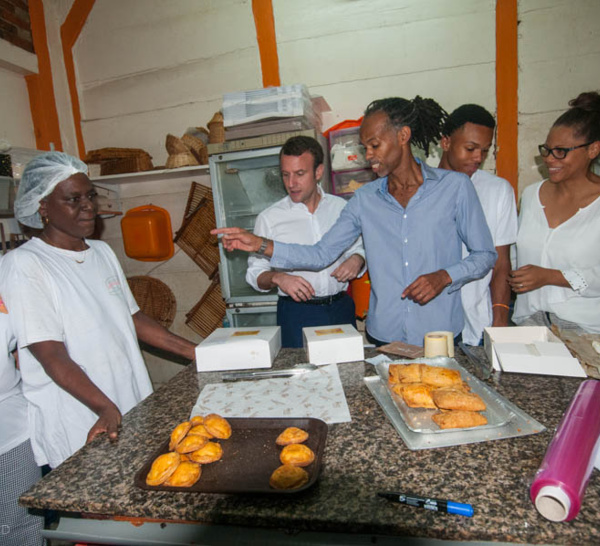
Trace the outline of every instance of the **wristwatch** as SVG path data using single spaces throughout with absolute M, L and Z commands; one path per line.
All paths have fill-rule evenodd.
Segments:
M 262 242 L 259 248 L 256 252 L 256 254 L 263 256 L 265 255 L 265 252 L 267 248 L 269 240 L 268 239 L 263 237 L 262 240 Z

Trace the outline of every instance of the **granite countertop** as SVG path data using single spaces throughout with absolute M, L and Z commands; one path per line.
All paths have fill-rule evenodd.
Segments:
M 21 497 L 21 502 L 30 507 L 132 519 L 194 522 L 284 529 L 424 537 L 450 540 L 577 544 L 600 543 L 600 474 L 593 472 L 580 513 L 573 522 L 553 523 L 540 516 L 529 499 L 529 487 L 562 415 L 580 383 L 581 379 L 503 374 L 499 381 L 488 380 L 501 394 L 548 428 L 545 432 L 528 436 L 431 450 L 411 451 L 406 447 L 363 382 L 363 376 L 375 374 L 370 363 L 356 362 L 338 365 L 353 422 L 330 425 L 321 477 L 313 487 L 295 495 L 226 495 L 141 490 L 134 485 L 134 476 L 180 421 L 186 420 L 204 384 L 220 381 L 220 373 L 197 373 L 194 366 L 188 366 L 163 387 L 124 416 L 121 434 L 116 444 L 98 438 L 78 452 Z M 433 512 L 392 503 L 378 497 L 376 491 L 399 490 L 470 503 L 476 511 L 472 518 Z M 287 367 L 306 358 L 303 349 L 281 350 L 274 367 Z M 456 360 L 471 369 L 460 353 Z

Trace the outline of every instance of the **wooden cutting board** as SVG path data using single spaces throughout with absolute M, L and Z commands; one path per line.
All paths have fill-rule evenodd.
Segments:
M 553 326 L 552 330 L 566 345 L 574 357 L 578 359 L 584 368 L 589 377 L 600 379 L 600 355 L 595 350 L 592 345 L 593 340 L 600 343 L 600 334 L 577 334 L 569 330 L 559 330 Z

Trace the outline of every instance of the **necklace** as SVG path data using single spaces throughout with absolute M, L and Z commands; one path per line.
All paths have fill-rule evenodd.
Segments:
M 51 246 L 63 250 L 71 250 L 69 249 L 65 249 L 57 245 L 51 241 L 45 232 L 42 232 L 39 238 Z M 85 242 L 82 240 L 83 249 L 72 251 L 75 252 L 83 252 L 83 259 L 80 260 L 76 258 L 73 258 L 77 264 L 82 264 L 85 262 L 86 256 L 85 250 L 87 250 Z

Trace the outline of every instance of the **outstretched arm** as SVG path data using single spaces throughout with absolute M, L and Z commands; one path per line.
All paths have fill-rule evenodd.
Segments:
M 169 331 L 153 319 L 144 314 L 141 310 L 132 316 L 137 335 L 139 339 L 152 346 L 164 350 L 191 360 L 195 359 L 195 344 Z

